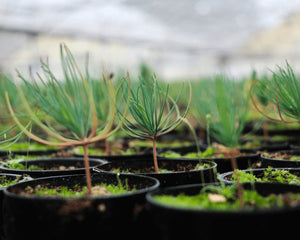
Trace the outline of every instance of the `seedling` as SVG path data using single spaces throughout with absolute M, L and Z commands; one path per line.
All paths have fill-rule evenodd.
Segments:
M 99 89 L 99 85 L 94 85 L 86 67 L 86 75 L 82 74 L 72 54 L 65 44 L 61 44 L 60 49 L 62 67 L 65 81 L 59 81 L 52 72 L 47 62 L 41 60 L 41 67 L 44 74 L 44 78 L 37 72 L 37 76 L 40 82 L 38 83 L 32 73 L 29 81 L 20 72 L 18 75 L 25 85 L 27 90 L 26 97 L 21 87 L 18 84 L 18 91 L 22 104 L 25 109 L 23 115 L 54 140 L 53 141 L 34 133 L 30 132 L 24 125 L 12 107 L 9 95 L 6 92 L 6 99 L 9 110 L 14 120 L 21 130 L 30 138 L 42 144 L 61 147 L 76 146 L 82 146 L 84 153 L 84 162 L 88 192 L 90 195 L 92 191 L 91 178 L 89 168 L 88 145 L 101 140 L 106 139 L 117 131 L 121 127 L 123 118 L 121 118 L 118 124 L 114 125 L 117 112 L 116 107 L 116 89 L 109 77 L 102 79 L 106 83 L 101 86 L 105 89 Z M 94 94 L 99 91 L 100 92 L 104 91 L 107 97 L 107 101 L 99 103 Z M 107 113 L 104 120 L 97 109 L 103 107 L 99 104 L 106 104 Z M 34 106 L 29 104 L 28 99 L 34 99 L 38 105 Z M 128 103 L 122 115 L 125 116 L 128 109 Z M 57 128 L 62 125 L 64 129 Z M 43 115 L 48 117 L 42 119 Z M 51 116 L 51 121 L 47 118 Z M 55 127 L 51 124 L 55 122 Z
M 137 88 L 131 90 L 131 94 L 129 104 L 129 113 L 124 122 L 124 128 L 129 134 L 129 135 L 143 139 L 148 139 L 152 140 L 153 146 L 153 156 L 155 171 L 157 174 L 159 171 L 157 160 L 156 143 L 158 137 L 171 131 L 177 127 L 182 122 L 186 115 L 188 110 L 191 98 L 191 88 L 189 85 L 189 101 L 182 114 L 177 104 L 185 86 L 183 84 L 175 100 L 169 96 L 169 84 L 164 91 L 154 74 L 153 77 L 149 79 L 140 78 Z M 124 97 L 127 98 L 127 92 L 125 92 Z
M 0 128 L 0 149 L 2 150 L 6 149 L 10 147 L 18 141 L 23 135 L 22 131 L 20 131 L 14 121 L 10 115 L 6 105 L 5 91 L 10 97 L 11 95 L 11 100 L 12 108 L 14 108 L 20 104 L 20 99 L 18 95 L 16 95 L 17 88 L 15 84 L 10 76 L 6 76 L 0 73 L 0 109 L 1 113 L 0 120 L 1 127 Z M 30 122 L 27 125 L 27 129 L 31 125 Z
M 278 66 L 278 72 L 273 72 L 273 76 L 271 79 L 267 79 L 263 81 L 259 80 L 254 81 L 251 88 L 251 98 L 253 103 L 255 107 L 262 115 L 271 120 L 284 123 L 300 123 L 300 83 L 299 79 L 297 79 L 291 66 L 286 61 L 286 69 L 282 68 Z M 267 99 L 269 104 L 267 105 L 262 104 L 259 100 L 255 99 L 254 95 L 262 96 Z
M 194 102 L 194 113 L 198 118 L 199 123 L 203 122 L 208 123 L 209 131 L 212 136 L 227 148 L 221 148 L 216 150 L 216 152 L 224 154 L 224 156 L 231 159 L 234 172 L 236 172 L 237 166 L 235 157 L 239 154 L 239 150 L 237 149 L 238 141 L 244 128 L 246 122 L 246 118 L 250 108 L 249 96 L 243 90 L 245 87 L 245 82 L 239 82 L 229 79 L 224 75 L 219 75 L 209 82 L 205 81 L 203 84 L 199 84 L 195 89 L 196 93 L 193 100 Z M 237 180 L 239 198 L 243 197 L 241 184 Z M 244 203 L 241 199 L 240 204 Z
M 1 132 L 0 133 L 0 149 L 2 150 L 6 149 L 10 147 L 20 139 L 23 133 L 22 132 L 22 131 L 15 135 L 10 137 L 8 137 L 9 132 L 13 131 L 16 127 L 16 124 L 14 124 L 14 125 L 5 130 Z

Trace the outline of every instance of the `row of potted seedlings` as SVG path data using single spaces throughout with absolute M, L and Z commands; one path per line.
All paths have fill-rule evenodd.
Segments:
M 288 63 L 287 70 L 281 69 L 269 79 L 257 80 L 254 73 L 250 88 L 247 82 L 230 81 L 226 76 L 218 76 L 208 81 L 178 86 L 175 94 L 166 86 L 157 80 L 155 75 L 150 78 L 142 77 L 135 83 L 130 81 L 129 74 L 114 83 L 110 74 L 103 74 L 102 81 L 93 80 L 86 69 L 85 75 L 80 71 L 69 49 L 62 43 L 60 50 L 65 81 L 57 81 L 47 62 L 41 62 L 46 81 L 37 73 L 38 83 L 31 73 L 31 81 L 19 74 L 23 85 L 8 81 L 4 94 L 9 113 L 16 125 L 2 132 L 4 145 L 9 146 L 11 150 L 1 152 L 2 163 L 0 167 L 3 185 L 0 197 L 2 208 L 1 237 L 8 239 L 30 238 L 35 239 L 56 239 L 101 236 L 141 238 L 140 231 L 148 232 L 143 238 L 172 239 L 179 237 L 194 237 L 200 234 L 203 239 L 229 234 L 233 238 L 240 238 L 238 230 L 249 232 L 249 236 L 265 233 L 269 236 L 277 236 L 282 232 L 276 233 L 269 230 L 276 228 L 294 233 L 296 221 L 280 221 L 284 217 L 299 217 L 300 188 L 297 169 L 288 169 L 285 167 L 297 167 L 297 156 L 287 162 L 288 144 L 278 148 L 284 151 L 284 156 L 272 152 L 274 145 L 269 147 L 265 135 L 262 148 L 244 149 L 244 136 L 251 98 L 255 108 L 271 120 L 275 120 L 276 114 L 268 115 L 273 108 L 277 111 L 280 122 L 286 123 L 298 118 L 291 106 L 296 108 L 297 92 L 286 97 L 290 92 L 288 82 L 298 84 Z M 31 139 L 30 147 L 36 142 L 46 146 L 53 146 L 51 158 L 33 159 L 38 154 L 49 156 L 49 151 L 13 150 L 23 133 Z M 131 138 L 120 141 L 115 138 L 121 128 L 131 136 L 142 140 L 132 147 Z M 188 108 L 203 127 L 198 134 L 187 119 Z M 178 135 L 171 135 L 172 131 L 177 128 L 185 122 L 189 133 L 177 131 Z M 175 136 L 177 143 L 172 147 L 168 139 Z M 266 176 L 273 174 L 272 183 L 266 183 Z M 285 160 L 270 160 L 278 156 Z M 252 128 L 250 133 L 255 133 L 258 129 Z M 18 91 L 19 102 L 14 97 Z M 167 147 L 163 146 L 163 140 L 167 141 Z M 283 165 L 277 165 L 276 161 L 281 161 Z M 293 180 L 285 180 L 289 176 Z M 290 100 L 291 104 L 283 102 Z M 13 182 L 7 182 L 13 177 Z M 177 141 L 184 138 L 189 140 Z

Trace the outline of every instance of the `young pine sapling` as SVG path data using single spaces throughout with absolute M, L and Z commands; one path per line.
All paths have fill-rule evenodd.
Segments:
M 60 81 L 55 77 L 48 64 L 41 60 L 41 66 L 44 74 L 44 78 L 37 72 L 37 76 L 40 82 L 36 81 L 32 74 L 29 81 L 19 73 L 18 75 L 25 85 L 27 92 L 26 97 L 20 87 L 18 87 L 18 93 L 22 102 L 22 106 L 25 110 L 22 114 L 45 133 L 53 140 L 43 137 L 37 133 L 33 133 L 27 130 L 19 116 L 12 107 L 10 97 L 6 93 L 6 99 L 10 112 L 19 128 L 30 138 L 45 145 L 51 145 L 60 147 L 77 146 L 82 146 L 84 153 L 84 161 L 88 193 L 91 194 L 92 188 L 91 177 L 89 169 L 88 144 L 96 142 L 107 138 L 117 131 L 121 126 L 123 117 L 117 125 L 115 125 L 115 118 L 117 113 L 116 102 L 116 95 L 117 91 L 110 78 L 102 79 L 106 82 L 102 86 L 105 90 L 107 100 L 101 103 L 96 101 L 95 92 L 101 93 L 104 89 L 97 89 L 100 85 L 93 84 L 86 68 L 86 75 L 82 74 L 72 54 L 65 44 L 60 45 L 61 62 L 64 76 L 64 81 Z M 100 107 L 107 109 L 105 121 L 97 110 Z M 36 105 L 29 104 L 28 99 L 35 99 Z M 128 103 L 122 115 L 126 115 L 128 108 Z M 107 104 L 105 107 L 99 104 Z M 45 117 L 41 120 L 44 115 Z
M 268 79 L 260 80 L 254 80 L 251 89 L 251 98 L 253 103 L 255 107 L 262 115 L 271 120 L 287 124 L 288 123 L 300 123 L 300 80 L 295 75 L 293 70 L 291 66 L 286 61 L 286 69 L 282 68 L 278 66 L 278 72 L 273 72 L 272 78 Z M 267 100 L 268 104 L 262 104 L 258 99 L 262 96 Z M 255 95 L 258 96 L 256 99 Z
M 238 147 L 238 142 L 244 128 L 246 122 L 246 118 L 250 108 L 250 99 L 248 95 L 244 90 L 246 85 L 245 82 L 238 82 L 230 79 L 223 75 L 219 75 L 210 82 L 206 82 L 203 89 L 200 84 L 196 90 L 198 94 L 194 94 L 193 102 L 199 106 L 193 109 L 199 113 L 196 115 L 201 117 L 199 121 L 203 120 L 207 121 L 206 116 L 210 116 L 209 121 L 210 134 L 221 143 L 224 147 L 214 150 L 218 153 L 222 153 L 226 157 L 230 158 L 236 176 L 237 163 L 236 162 L 236 157 L 239 153 Z M 238 192 L 240 200 L 240 207 L 242 207 L 242 189 L 241 184 L 237 180 L 238 188 Z
M 143 139 L 150 139 L 153 143 L 153 157 L 155 172 L 159 172 L 157 160 L 156 145 L 157 138 L 175 129 L 184 119 L 187 113 L 191 99 L 191 88 L 189 85 L 189 101 L 182 113 L 177 104 L 181 96 L 184 89 L 184 83 L 178 93 L 176 100 L 169 96 L 169 85 L 167 85 L 166 89 L 161 88 L 161 85 L 154 74 L 153 77 L 148 79 L 140 78 L 138 86 L 131 89 L 131 94 L 129 102 L 129 113 L 124 122 L 123 127 L 128 133 L 129 135 Z M 126 99 L 128 94 L 126 90 L 123 95 Z

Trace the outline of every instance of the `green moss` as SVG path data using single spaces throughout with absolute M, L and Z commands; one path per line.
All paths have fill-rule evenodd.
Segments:
M 111 172 L 120 173 L 133 173 L 137 174 L 144 173 L 140 170 L 133 170 L 135 171 L 128 169 L 122 169 L 122 170 L 118 168 L 119 169 L 115 169 Z M 170 170 L 159 168 L 158 169 L 159 173 L 171 173 L 172 171 Z
M 29 186 L 25 189 L 27 193 L 28 194 L 38 196 L 57 196 L 69 198 L 78 197 L 82 197 L 88 194 L 88 190 L 86 186 L 82 186 L 76 185 L 74 187 L 70 188 L 65 186 L 55 187 L 44 187 L 38 186 L 34 188 L 33 188 Z M 114 195 L 137 191 L 135 187 L 131 188 L 128 185 L 127 181 L 126 180 L 124 185 L 120 181 L 118 185 L 108 184 L 104 184 L 104 183 L 93 186 L 93 191 L 95 194 L 93 195 Z M 103 188 L 105 189 L 100 192 L 99 193 L 99 188 Z
M 294 161 L 300 161 L 300 156 L 298 155 L 292 155 L 289 160 Z
M 207 209 L 205 210 L 232 211 L 238 211 L 239 207 L 239 201 L 237 197 L 237 190 L 235 185 L 223 187 L 216 186 L 212 186 L 204 188 L 200 192 L 200 193 L 192 196 L 186 195 L 182 193 L 176 196 L 170 195 L 158 195 L 153 197 L 156 202 L 170 206 L 181 208 L 195 209 L 202 210 Z M 252 190 L 243 190 L 243 196 L 244 210 L 251 210 L 259 208 L 267 208 L 275 206 L 279 207 L 284 205 L 289 204 L 286 198 L 289 198 L 290 201 L 294 201 L 300 202 L 300 194 L 276 195 L 272 194 L 265 197 Z
M 157 148 L 172 148 L 181 147 L 185 147 L 189 146 L 194 145 L 194 142 L 190 141 L 174 140 L 169 140 L 171 141 L 167 141 L 157 142 Z M 138 139 L 140 140 L 131 140 L 129 144 L 131 148 L 132 147 L 148 147 L 152 148 L 152 141 L 148 141 L 142 140 Z
M 256 176 L 251 173 L 249 173 L 239 170 L 237 170 L 237 172 L 240 182 L 248 182 L 261 181 L 261 179 L 256 177 Z M 233 172 L 231 179 L 231 181 L 236 181 L 236 176 Z
M 2 163 L 2 165 L 3 165 L 7 168 L 21 170 L 43 170 L 42 168 L 36 165 L 31 165 L 27 166 L 25 163 L 25 165 L 19 162 L 24 160 L 22 159 L 12 159 L 5 163 Z
M 296 184 L 300 184 L 300 177 L 297 177 L 299 176 L 293 174 L 286 170 L 274 169 L 270 167 L 268 167 L 264 172 L 262 177 L 258 177 L 252 174 L 253 173 L 249 173 L 239 170 L 237 170 L 238 175 L 241 182 L 255 182 L 253 181 L 260 182 L 273 182 L 277 183 Z M 236 181 L 236 177 L 234 173 L 231 178 L 232 181 Z
M 296 184 L 300 184 L 300 177 L 297 176 L 293 174 L 286 170 L 273 169 L 269 167 L 269 168 L 265 170 L 264 175 L 264 176 L 262 179 L 262 181 L 275 182 L 281 183 Z
M 40 144 L 36 142 L 19 142 L 21 143 L 16 143 L 12 145 L 12 146 L 7 149 L 8 153 L 10 151 L 25 151 L 40 150 L 44 150 L 57 149 L 57 147 L 55 146 L 47 146 Z
M 5 176 L 0 176 L 0 188 L 6 187 L 12 184 L 16 183 L 21 179 L 19 178 L 14 179 L 8 178 Z
M 192 152 L 185 154 L 181 154 L 177 152 L 171 151 L 167 151 L 160 154 L 162 156 L 169 158 L 184 158 L 199 159 L 213 157 L 217 157 L 221 158 L 225 156 L 222 154 L 215 155 L 214 150 L 212 147 L 208 147 L 205 151 L 201 152 Z
M 135 147 L 131 148 L 126 149 L 128 150 L 124 150 L 113 148 L 111 150 L 113 155 L 130 155 L 140 153 L 140 152 L 139 148 L 134 148 Z M 103 155 L 107 155 L 105 151 L 105 149 L 97 148 L 88 148 L 88 154 L 91 155 L 97 155 L 101 156 Z M 79 154 L 84 155 L 83 150 L 81 147 L 77 147 L 73 149 L 72 148 L 72 152 L 76 154 Z

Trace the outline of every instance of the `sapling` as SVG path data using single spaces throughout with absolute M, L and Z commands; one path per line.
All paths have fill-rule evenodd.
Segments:
M 23 136 L 23 132 L 21 131 L 20 130 L 17 134 L 15 130 L 17 128 L 16 123 L 8 128 L 0 132 L 0 150 L 4 150 L 10 147 L 18 141 Z M 28 128 L 30 125 L 30 123 L 28 123 L 28 125 L 24 128 Z M 13 132 L 12 136 L 11 134 L 10 136 L 10 132 Z
M 283 123 L 300 123 L 300 80 L 296 77 L 292 68 L 287 61 L 285 69 L 278 66 L 278 72 L 273 72 L 272 78 L 263 80 L 265 81 L 259 80 L 253 81 L 252 87 L 250 92 L 252 101 L 255 107 L 262 115 L 271 120 Z M 268 101 L 268 105 L 263 104 L 253 95 L 263 96 Z
M 221 153 L 226 157 L 230 158 L 236 176 L 236 170 L 238 167 L 236 161 L 236 157 L 239 153 L 238 147 L 238 141 L 244 128 L 246 122 L 246 118 L 250 108 L 250 99 L 248 95 L 244 90 L 245 86 L 245 82 L 238 82 L 230 79 L 224 75 L 218 75 L 209 83 L 205 83 L 205 88 L 201 88 L 199 84 L 197 95 L 194 97 L 193 101 L 198 104 L 198 108 L 194 108 L 194 111 L 198 111 L 199 121 L 203 118 L 207 122 L 209 119 L 209 124 L 210 134 L 221 143 L 224 147 L 220 147 L 214 151 L 220 153 Z M 242 187 L 238 180 L 237 182 L 238 186 L 238 192 L 240 200 L 240 207 L 242 207 Z M 208 120 L 206 116 L 210 116 Z
M 159 172 L 157 160 L 156 143 L 158 137 L 171 131 L 177 127 L 184 119 L 187 113 L 189 107 L 191 96 L 191 88 L 189 85 L 189 101 L 182 113 L 181 113 L 177 104 L 184 89 L 184 84 L 179 90 L 176 100 L 169 96 L 169 86 L 168 84 L 164 90 L 154 74 L 153 77 L 148 79 L 140 78 L 138 86 L 131 89 L 131 94 L 129 104 L 129 113 L 124 122 L 123 127 L 131 136 L 137 137 L 143 139 L 148 139 L 152 140 L 153 146 L 153 157 L 155 172 Z M 127 91 L 125 91 L 124 97 L 127 98 Z
M 65 44 L 61 44 L 60 49 L 61 61 L 64 77 L 64 81 L 59 81 L 51 70 L 48 63 L 41 60 L 41 65 L 44 75 L 44 77 L 37 73 L 38 82 L 31 73 L 31 79 L 27 80 L 20 72 L 18 75 L 25 85 L 27 90 L 26 97 L 21 89 L 18 85 L 18 93 L 22 101 L 22 105 L 25 109 L 23 115 L 27 117 L 36 126 L 54 140 L 51 140 L 38 134 L 28 131 L 12 107 L 10 96 L 6 94 L 7 103 L 11 114 L 14 120 L 21 130 L 30 138 L 43 144 L 61 147 L 76 146 L 82 146 L 84 154 L 84 161 L 88 193 L 91 194 L 91 177 L 89 169 L 88 145 L 107 138 L 117 131 L 121 126 L 123 118 L 121 118 L 119 123 L 115 125 L 115 118 L 117 113 L 116 104 L 116 92 L 118 91 L 108 76 L 105 80 L 105 84 L 102 85 L 107 95 L 108 100 L 100 104 L 106 104 L 107 113 L 105 121 L 100 120 L 98 108 L 100 103 L 96 102 L 95 92 L 101 92 L 101 89 L 96 89 L 86 69 L 86 75 L 82 74 L 72 54 Z M 35 98 L 36 106 L 29 104 L 28 99 Z M 125 116 L 128 109 L 128 103 L 123 113 Z M 65 129 L 59 129 L 58 126 L 63 126 Z M 43 116 L 47 116 L 47 118 L 40 119 Z M 50 116 L 52 121 L 47 120 Z
M 245 90 L 247 84 L 243 81 L 238 81 L 230 79 L 224 75 L 217 75 L 210 83 L 206 83 L 203 85 L 199 84 L 193 95 L 193 102 L 194 106 L 193 111 L 195 117 L 198 122 L 209 122 L 210 134 L 223 145 L 232 149 L 237 149 L 239 139 L 245 126 L 246 121 L 250 108 L 250 100 L 249 95 Z
M 20 99 L 18 95 L 16 95 L 17 87 L 14 82 L 11 76 L 8 76 L 0 73 L 0 109 L 1 113 L 0 120 L 0 149 L 2 150 L 6 149 L 10 147 L 18 141 L 23 136 L 23 132 L 18 129 L 17 125 L 14 121 L 12 117 L 10 116 L 9 111 L 6 104 L 6 97 L 5 99 L 6 92 L 11 98 L 11 104 L 13 109 L 20 104 Z M 31 125 L 30 121 L 27 121 L 27 129 Z
M 190 109 L 190 113 L 196 121 L 198 125 L 199 129 L 198 137 L 200 141 L 204 141 L 205 139 L 205 130 L 207 130 L 208 123 L 207 122 L 207 116 L 210 116 L 210 120 L 211 119 L 209 107 L 205 104 L 202 104 L 200 108 L 199 102 L 200 103 L 206 101 L 213 95 L 214 95 L 214 85 L 213 81 L 210 80 L 212 79 L 200 79 L 202 80 L 194 81 L 192 83 L 192 99 Z M 209 137 L 208 135 L 206 141 Z
M 268 106 L 269 102 L 268 103 L 268 98 L 263 94 L 263 90 L 266 86 L 266 84 L 264 84 L 260 86 L 263 89 L 259 89 L 259 90 L 256 88 L 259 91 L 254 92 L 255 95 L 257 100 L 261 105 L 265 107 Z M 265 118 L 262 125 L 263 129 L 263 135 L 265 140 L 267 140 L 268 136 L 268 124 L 266 118 Z M 259 79 L 260 83 L 261 82 L 267 83 L 269 78 L 266 74 Z M 252 82 L 258 81 L 257 80 L 257 75 L 256 71 L 253 71 L 252 74 L 251 78 Z

